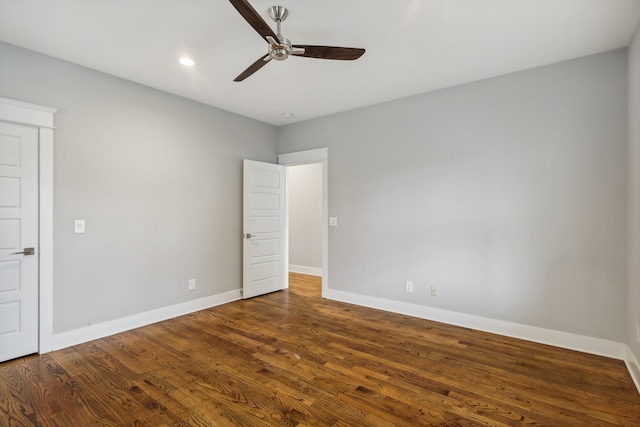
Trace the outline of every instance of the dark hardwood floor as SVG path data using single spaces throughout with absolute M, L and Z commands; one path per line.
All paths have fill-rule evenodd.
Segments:
M 622 361 L 595 356 L 342 303 L 321 300 L 319 279 L 292 273 L 290 290 L 232 303 L 44 355 L 21 358 L 0 364 L 0 426 L 130 426 L 259 426 L 263 425 L 334 426 L 465 426 L 490 425 L 599 426 L 640 426 L 640 397 Z

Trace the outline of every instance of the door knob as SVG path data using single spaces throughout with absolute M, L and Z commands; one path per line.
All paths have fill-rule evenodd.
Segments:
M 24 248 L 23 251 L 19 252 L 12 253 L 12 255 L 20 254 L 27 255 L 34 255 L 35 251 L 34 248 Z

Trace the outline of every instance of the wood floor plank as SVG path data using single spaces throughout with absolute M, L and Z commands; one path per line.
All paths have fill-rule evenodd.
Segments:
M 322 299 L 320 280 L 316 277 L 291 273 L 289 290 L 227 304 L 40 356 L 31 356 L 0 364 L 0 426 L 91 426 L 95 425 L 184 426 L 404 426 L 640 426 L 640 397 L 622 361 L 567 350 L 406 316 Z

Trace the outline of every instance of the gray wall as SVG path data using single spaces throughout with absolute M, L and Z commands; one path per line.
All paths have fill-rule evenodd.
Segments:
M 54 329 L 56 333 L 239 288 L 241 272 L 241 158 L 275 162 L 275 152 L 285 152 L 329 146 L 330 215 L 339 217 L 339 227 L 330 229 L 331 288 L 629 343 L 638 358 L 640 351 L 633 342 L 634 324 L 640 320 L 640 225 L 637 221 L 640 203 L 638 104 L 639 45 L 637 33 L 630 51 L 629 134 L 631 186 L 627 189 L 626 50 L 610 52 L 275 129 L 271 126 L 0 42 L 0 96 L 56 107 L 54 207 Z M 625 272 L 627 208 L 631 225 L 629 281 Z M 87 220 L 87 234 L 73 235 L 73 219 Z M 414 280 L 415 293 L 404 293 L 404 280 Z M 197 289 L 189 293 L 186 281 L 197 278 Z M 430 297 L 428 287 L 437 285 L 439 296 Z
M 0 96 L 57 108 L 54 157 L 54 334 L 239 288 L 241 284 L 241 158 L 275 162 L 276 129 L 272 126 L 0 42 Z M 73 219 L 86 219 L 86 234 L 73 234 Z M 191 277 L 197 280 L 196 291 L 188 291 L 188 281 Z
M 629 85 L 629 118 L 628 122 L 629 138 L 629 250 L 629 272 L 628 307 L 628 329 L 627 342 L 638 360 L 640 360 L 640 346 L 636 340 L 635 332 L 636 324 L 640 324 L 640 28 L 638 26 L 629 49 L 629 63 L 628 67 Z
M 291 125 L 279 129 L 278 153 L 329 146 L 329 215 L 339 218 L 339 227 L 330 229 L 329 242 L 330 288 L 617 341 L 626 341 L 626 312 L 627 131 L 627 50 L 623 49 Z M 404 293 L 404 280 L 413 280 L 415 293 Z M 438 288 L 437 298 L 429 295 L 431 284 Z
M 322 163 L 288 167 L 289 187 L 289 261 L 290 265 L 322 269 L 322 232 L 323 228 L 322 215 Z

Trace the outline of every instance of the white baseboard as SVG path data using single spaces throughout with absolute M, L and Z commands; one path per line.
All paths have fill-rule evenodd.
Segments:
M 435 308 L 341 291 L 329 289 L 322 296 L 330 299 L 425 319 L 525 340 L 617 359 L 625 359 L 625 344 L 617 342 L 537 327 L 471 315 Z
M 57 350 L 119 333 L 165 320 L 220 305 L 241 299 L 240 289 L 224 293 L 202 298 L 130 316 L 123 318 L 97 324 L 66 332 L 52 335 L 52 348 L 40 352 L 45 353 L 49 351 Z
M 628 346 L 622 343 L 531 326 L 492 319 L 424 306 L 329 289 L 323 294 L 324 298 L 435 321 L 554 346 L 617 359 L 624 360 L 636 387 L 640 393 L 640 364 Z M 52 348 L 40 352 L 43 353 L 68 347 L 194 312 L 242 299 L 240 289 L 178 304 L 58 334 L 52 336 Z
M 635 356 L 632 352 L 628 345 L 625 345 L 625 354 L 624 361 L 628 369 L 634 383 L 639 393 L 640 393 L 640 364 Z
M 312 267 L 301 266 L 297 265 L 289 264 L 289 271 L 291 272 L 310 275 L 318 276 L 322 276 L 322 268 Z

